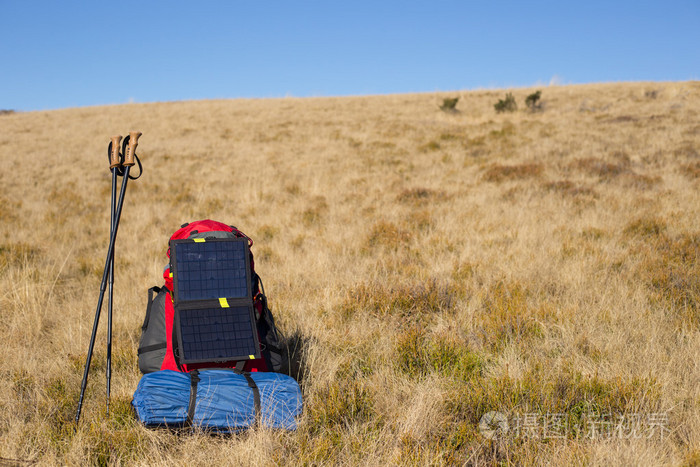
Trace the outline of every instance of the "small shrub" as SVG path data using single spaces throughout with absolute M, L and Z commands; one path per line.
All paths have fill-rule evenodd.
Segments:
M 453 112 L 451 113 L 457 112 L 456 106 L 458 102 L 459 98 L 460 97 L 457 97 L 453 98 L 444 98 L 443 101 L 442 105 L 440 107 L 441 110 L 445 112 Z
M 302 222 L 307 227 L 318 225 L 321 221 L 323 216 L 328 210 L 328 204 L 324 196 L 315 196 L 311 201 L 309 207 L 302 212 Z
M 632 171 L 630 171 L 624 175 L 623 180 L 624 185 L 642 190 L 650 189 L 659 184 L 663 179 L 659 176 L 650 176 L 642 174 L 638 174 Z
M 489 139 L 496 140 L 506 139 L 514 135 L 515 135 L 516 131 L 515 126 L 511 122 L 507 121 L 501 126 L 503 127 L 499 130 L 494 130 L 490 131 L 488 135 Z
M 695 160 L 700 158 L 700 154 L 693 141 L 684 141 L 682 144 L 673 150 L 673 155 L 677 158 L 683 158 Z
M 625 161 L 621 161 L 620 163 L 611 163 L 595 157 L 591 157 L 587 158 L 579 159 L 573 163 L 574 167 L 587 173 L 590 175 L 597 176 L 602 180 L 610 180 L 624 173 L 629 171 L 629 163 Z
M 544 185 L 544 186 L 547 191 L 557 192 L 571 197 L 586 196 L 596 197 L 597 196 L 594 190 L 588 187 L 577 184 L 568 180 L 560 180 L 558 181 L 550 182 Z
M 539 90 L 531 94 L 526 97 L 525 103 L 527 107 L 531 112 L 535 112 L 541 110 L 542 106 L 540 101 L 541 95 L 541 91 Z
M 615 123 L 620 123 L 635 122 L 639 120 L 639 118 L 631 115 L 621 115 L 616 117 L 605 120 L 606 122 Z M 605 116 L 600 116 L 603 117 Z
M 311 431 L 322 431 L 334 426 L 346 426 L 360 422 L 365 422 L 375 415 L 373 396 L 360 379 L 348 379 L 346 380 L 335 380 L 325 386 L 320 387 L 309 399 L 307 404 L 308 416 Z
M 86 256 L 80 255 L 77 260 L 78 269 L 83 276 L 101 277 L 102 273 L 102 266 L 100 260 L 90 256 Z
M 605 231 L 598 228 L 593 227 L 589 227 L 581 231 L 581 237 L 588 240 L 599 240 L 605 236 Z
M 410 284 L 390 286 L 378 283 L 360 284 L 349 291 L 342 306 L 344 312 L 347 316 L 357 311 L 368 312 L 381 317 L 389 315 L 395 315 L 418 318 L 422 319 L 421 315 L 438 313 L 453 310 L 458 293 L 450 284 L 440 283 L 435 280 L 430 280 L 424 283 L 423 281 Z
M 414 379 L 420 379 L 435 371 L 443 377 L 451 377 L 464 380 L 480 375 L 484 365 L 484 360 L 480 355 L 468 349 L 466 345 L 447 335 L 428 336 L 422 328 L 411 328 L 398 336 L 396 351 L 396 368 L 402 373 Z
M 191 192 L 189 188 L 184 186 L 177 190 L 175 195 L 170 198 L 171 204 L 175 207 L 185 205 L 191 205 L 195 203 L 196 199 L 195 195 Z
M 0 270 L 6 266 L 21 262 L 30 262 L 38 258 L 39 258 L 41 252 L 38 248 L 26 243 L 20 242 L 16 243 L 0 244 Z
M 411 228 L 416 230 L 423 231 L 430 228 L 433 224 L 433 218 L 431 210 L 425 209 L 420 210 L 412 210 L 409 214 L 406 220 L 407 225 Z
M 87 465 L 132 465 L 137 458 L 144 456 L 147 445 L 145 438 L 144 431 L 131 428 L 121 428 L 113 426 L 109 423 L 90 425 L 83 436 L 87 437 L 86 447 Z
M 221 199 L 212 197 L 206 200 L 203 204 L 203 211 L 207 213 L 213 213 L 209 216 L 214 218 L 219 217 L 214 214 L 218 211 L 220 211 L 223 209 L 224 205 Z
M 458 140 L 462 138 L 458 135 L 451 133 L 442 133 L 439 138 L 440 140 L 445 141 L 446 141 Z
M 489 182 L 501 182 L 505 180 L 514 180 L 537 177 L 541 175 L 543 171 L 543 167 L 542 164 L 531 163 L 529 164 L 505 165 L 495 164 L 488 168 L 484 174 L 483 179 Z
M 667 235 L 664 222 L 651 219 L 633 223 L 626 230 L 630 230 L 643 242 L 636 246 L 636 254 L 642 259 L 635 272 L 649 284 L 654 292 L 655 298 L 669 307 L 668 312 L 675 319 L 677 326 L 697 329 L 700 325 L 700 265 L 698 261 L 700 255 L 700 233 L 685 233 L 675 236 Z
M 273 249 L 266 245 L 258 248 L 255 255 L 256 260 L 273 262 L 279 259 L 278 256 Z
M 8 222 L 16 219 L 16 212 L 21 205 L 21 203 L 17 202 L 12 202 L 8 199 L 0 195 L 0 220 L 4 222 Z
M 431 141 L 427 143 L 422 145 L 417 148 L 422 152 L 430 152 L 439 150 L 441 147 L 439 143 L 435 141 Z
M 70 442 L 75 435 L 74 428 L 75 403 L 74 396 L 70 389 L 70 384 L 62 378 L 53 378 L 44 382 L 42 386 L 43 397 L 38 404 L 38 409 L 45 415 L 47 423 L 46 431 L 42 435 L 47 442 L 48 446 L 58 453 L 64 454 L 70 445 Z
M 686 176 L 693 179 L 697 179 L 700 178 L 700 162 L 696 162 L 688 164 L 681 166 L 681 172 Z
M 304 243 L 305 239 L 305 236 L 300 234 L 301 235 L 297 235 L 294 239 L 292 239 L 290 243 L 291 247 L 295 250 L 299 250 L 303 248 Z
M 397 196 L 397 201 L 403 203 L 422 204 L 444 198 L 444 194 L 427 188 L 413 188 L 411 189 L 406 189 Z
M 35 388 L 37 384 L 34 377 L 30 373 L 23 369 L 18 371 L 14 371 L 12 379 L 13 383 L 13 387 L 15 394 L 16 401 L 26 402 L 30 404 L 33 404 L 35 400 Z
M 486 144 L 486 137 L 484 136 L 477 136 L 479 137 L 470 138 L 465 142 L 464 146 L 468 148 L 470 147 L 481 146 L 485 146 Z
M 700 466 L 700 450 L 694 450 L 694 451 L 686 455 L 686 456 L 682 464 L 682 465 L 693 466 Z
M 289 194 L 293 196 L 297 196 L 297 195 L 301 194 L 302 191 L 299 185 L 295 183 L 285 186 L 285 191 Z
M 393 249 L 397 248 L 408 243 L 411 238 L 410 232 L 404 231 L 394 224 L 390 222 L 380 221 L 371 228 L 367 241 L 367 245 L 370 247 L 377 247 L 381 246 Z
M 505 99 L 500 99 L 494 106 L 497 113 L 509 112 L 513 112 L 517 110 L 517 104 L 514 97 L 511 93 L 507 93 Z
M 517 282 L 509 282 L 499 281 L 491 286 L 481 300 L 481 309 L 476 317 L 479 332 L 485 343 L 495 350 L 501 349 L 510 342 L 524 343 L 529 339 L 538 338 L 543 335 L 543 329 L 541 323 L 554 318 L 552 311 L 545 306 L 536 306 L 529 303 L 531 292 Z
M 88 216 L 93 215 L 97 212 L 98 205 L 94 202 L 96 197 L 87 200 L 72 181 L 63 186 L 59 189 L 54 189 L 47 198 L 51 208 L 45 212 L 45 218 L 47 222 L 53 224 L 64 225 L 70 216 L 80 216 L 82 220 L 87 220 Z M 76 206 L 80 206 L 80 210 L 76 210 Z
M 644 237 L 657 236 L 664 232 L 667 227 L 665 221 L 655 218 L 639 218 L 628 224 L 624 230 L 624 234 L 631 236 Z
M 264 241 L 269 241 L 273 239 L 279 232 L 279 228 L 271 225 L 266 224 L 261 227 L 259 231 L 259 237 Z
M 508 376 L 496 378 L 472 378 L 455 387 L 447 396 L 445 401 L 446 411 L 455 414 L 456 418 L 476 424 L 484 413 L 495 410 L 510 414 L 515 418 L 531 412 L 542 418 L 552 414 L 561 415 L 564 422 L 562 435 L 567 438 L 575 439 L 591 429 L 591 424 L 605 419 L 612 414 L 623 417 L 646 411 L 650 412 L 658 410 L 661 388 L 658 382 L 652 378 L 607 379 L 585 375 L 575 370 L 567 369 L 562 372 L 548 373 L 542 366 L 536 365 L 521 378 L 515 379 Z

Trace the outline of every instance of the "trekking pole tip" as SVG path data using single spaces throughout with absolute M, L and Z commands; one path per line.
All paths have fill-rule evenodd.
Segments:
M 131 131 L 129 134 L 129 143 L 126 151 L 124 155 L 124 166 L 135 166 L 135 154 L 136 148 L 138 144 L 138 140 L 142 133 L 138 131 Z
M 120 155 L 120 144 L 122 139 L 122 135 L 116 135 L 111 137 L 110 150 L 110 170 L 121 166 Z

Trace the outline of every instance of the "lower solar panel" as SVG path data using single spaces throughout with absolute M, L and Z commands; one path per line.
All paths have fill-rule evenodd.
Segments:
M 260 357 L 257 333 L 253 325 L 254 321 L 253 307 L 245 306 L 216 307 L 176 310 L 176 323 L 180 352 L 180 362 L 187 363 L 216 362 L 238 360 L 246 360 Z

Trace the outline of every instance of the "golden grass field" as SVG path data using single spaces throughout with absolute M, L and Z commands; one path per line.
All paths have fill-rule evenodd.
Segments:
M 448 464 L 699 465 L 700 456 L 700 82 L 575 85 L 542 88 L 543 110 L 527 112 L 523 100 L 537 88 L 512 90 L 520 110 L 497 115 L 493 106 L 506 90 L 337 98 L 242 99 L 122 105 L 0 115 L 0 464 L 246 465 L 251 464 Z M 231 437 L 144 429 L 134 420 L 129 404 L 140 375 L 135 357 L 149 287 L 161 284 L 168 238 L 183 222 L 207 218 L 233 224 L 253 238 L 256 263 L 278 323 L 292 345 L 294 372 L 303 389 L 305 410 L 296 433 L 257 430 Z M 80 426 L 74 434 L 73 421 L 108 241 L 110 177 L 106 154 L 109 136 L 135 129 L 143 132 L 138 151 L 146 173 L 129 184 L 116 249 L 112 413 L 105 417 L 105 306 Z M 477 429 L 482 414 L 498 410 L 510 418 L 509 432 L 487 440 Z M 459 96 L 458 113 L 441 112 L 442 98 Z

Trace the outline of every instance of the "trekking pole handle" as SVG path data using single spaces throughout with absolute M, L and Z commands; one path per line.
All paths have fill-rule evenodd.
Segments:
M 124 160 L 123 165 L 127 167 L 135 166 L 135 152 L 138 144 L 138 140 L 142 133 L 138 131 L 131 131 L 129 134 L 129 141 L 128 146 L 124 155 Z
M 110 169 L 118 168 L 122 165 L 120 159 L 120 144 L 122 139 L 122 135 L 116 135 L 111 137 L 110 150 Z

